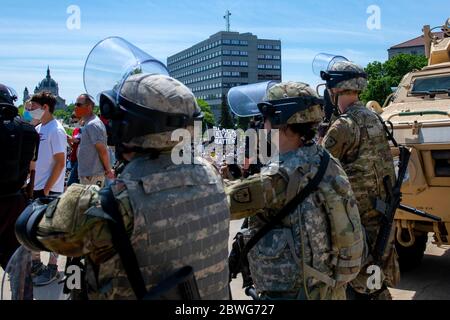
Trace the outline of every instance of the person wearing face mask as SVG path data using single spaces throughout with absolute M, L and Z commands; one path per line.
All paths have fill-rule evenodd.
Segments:
M 111 167 L 110 158 L 107 143 L 107 132 L 105 126 L 98 116 L 93 113 L 94 104 L 93 100 L 88 94 L 82 94 L 77 98 L 74 111 L 76 116 L 84 121 L 84 125 L 82 129 L 82 138 L 78 150 L 78 173 L 81 184 L 86 185 L 94 184 L 103 187 L 106 178 L 111 180 L 115 178 L 114 170 Z
M 36 173 L 34 189 L 34 198 L 61 194 L 64 190 L 64 171 L 65 173 L 67 146 L 66 133 L 63 126 L 52 116 L 55 109 L 56 99 L 51 93 L 47 92 L 36 93 L 30 100 L 31 106 L 30 114 L 34 120 L 38 121 L 40 124 L 35 127 L 40 136 L 40 156 L 36 163 Z
M 33 198 L 36 199 L 51 196 L 58 196 L 64 192 L 64 184 L 66 165 L 67 141 L 65 129 L 53 116 L 56 104 L 56 97 L 49 92 L 44 91 L 33 95 L 27 104 L 26 109 L 32 118 L 32 124 L 37 122 L 36 130 L 40 137 L 40 151 L 38 159 L 33 166 L 35 169 L 35 178 Z M 51 255 L 48 266 L 43 265 L 38 254 L 33 255 L 32 269 L 33 283 L 38 286 L 50 283 L 58 278 L 57 265 L 57 255 Z

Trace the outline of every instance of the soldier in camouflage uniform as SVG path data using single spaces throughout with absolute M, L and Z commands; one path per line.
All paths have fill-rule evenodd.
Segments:
M 339 159 L 350 180 L 357 201 L 362 223 L 365 229 L 368 245 L 373 251 L 380 226 L 380 213 L 373 208 L 376 199 L 384 200 L 386 195 L 383 183 L 383 178 L 389 176 L 393 185 L 395 181 L 395 171 L 394 164 L 385 130 L 379 117 L 360 102 L 358 96 L 367 86 L 366 74 L 361 67 L 351 62 L 346 61 L 334 64 L 329 73 L 340 73 L 346 77 L 342 82 L 336 77 L 333 85 L 326 84 L 334 102 L 339 108 L 341 115 L 330 127 L 322 143 L 326 149 Z M 394 243 L 394 236 L 393 231 L 383 259 L 381 280 L 382 288 L 378 290 L 374 289 L 370 290 L 367 286 L 368 277 L 367 268 L 374 263 L 371 255 L 365 263 L 358 278 L 350 284 L 348 292 L 350 297 L 358 299 L 391 299 L 387 286 L 393 287 L 399 282 L 399 268 Z M 354 73 L 353 77 L 349 74 Z
M 171 159 L 171 149 L 180 142 L 171 140 L 171 133 L 178 127 L 193 130 L 194 119 L 201 118 L 201 112 L 191 91 L 177 80 L 163 75 L 138 74 L 130 76 L 122 86 L 118 103 L 131 129 L 148 133 L 122 142 L 118 145 L 122 150 L 122 156 L 130 162 L 112 187 L 113 194 L 132 244 L 147 291 L 181 267 L 188 265 L 193 267 L 201 299 L 229 299 L 227 259 L 228 255 L 229 211 L 221 177 L 211 165 L 202 159 L 197 159 L 198 164 L 175 165 Z M 38 239 L 48 250 L 72 257 L 85 256 L 87 263 L 87 291 L 90 299 L 135 299 L 134 294 L 118 254 L 112 244 L 111 233 L 107 223 L 108 216 L 99 204 L 99 188 L 95 186 L 83 186 L 74 184 L 57 202 L 50 204 L 38 227 Z M 146 121 L 148 128 L 140 127 L 132 121 Z M 103 109 L 106 101 L 102 99 Z M 167 129 L 161 128 L 165 123 Z
M 348 178 L 337 160 L 331 157 L 324 176 L 317 189 L 311 194 L 277 226 L 268 233 L 249 251 L 248 258 L 251 275 L 257 291 L 262 299 L 345 299 L 345 285 L 357 276 L 361 264 L 364 244 L 359 215 L 353 193 Z M 288 82 L 275 85 L 267 93 L 267 100 L 275 105 L 278 99 L 302 97 L 309 98 L 311 102 L 286 109 L 280 106 L 281 117 L 287 121 L 275 121 L 272 114 L 263 112 L 266 129 L 279 129 L 279 145 L 280 155 L 279 162 L 263 167 L 261 173 L 244 180 L 226 181 L 226 190 L 229 197 L 232 219 L 249 218 L 249 228 L 243 231 L 246 243 L 268 221 L 280 212 L 283 207 L 301 191 L 316 174 L 323 157 L 328 152 L 314 142 L 317 127 L 323 116 L 315 91 L 309 85 L 299 82 Z

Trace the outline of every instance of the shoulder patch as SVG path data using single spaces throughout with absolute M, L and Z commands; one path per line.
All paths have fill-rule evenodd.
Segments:
M 337 142 L 332 136 L 328 136 L 327 138 L 326 136 L 325 144 L 325 148 L 329 150 L 330 149 L 334 147 L 337 143 Z
M 251 196 L 250 189 L 247 187 L 236 191 L 233 195 L 233 200 L 237 202 L 238 203 L 247 203 L 251 202 Z

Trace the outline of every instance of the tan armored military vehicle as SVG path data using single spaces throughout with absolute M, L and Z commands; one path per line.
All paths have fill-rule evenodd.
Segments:
M 416 216 L 399 209 L 396 213 L 395 220 L 397 232 L 396 237 L 401 266 L 404 271 L 420 264 L 424 253 L 429 232 L 433 233 L 435 245 L 450 245 L 450 239 L 448 233 L 450 226 L 450 20 L 449 18 L 441 28 L 444 34 L 444 38 L 439 38 L 431 32 L 430 26 L 423 26 L 426 55 L 429 60 L 428 66 L 419 71 L 414 71 L 405 75 L 396 91 L 386 102 L 381 115 L 384 120 L 392 123 L 394 130 L 394 136 L 398 143 L 408 146 L 411 150 L 411 156 L 408 168 L 408 172 L 402 186 L 402 204 L 428 212 L 441 218 L 442 222 L 435 222 L 429 219 Z

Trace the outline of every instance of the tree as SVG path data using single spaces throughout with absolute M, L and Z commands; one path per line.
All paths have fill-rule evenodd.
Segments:
M 238 117 L 237 122 L 237 127 L 245 131 L 248 129 L 250 121 L 253 118 L 249 117 Z
M 214 114 L 213 114 L 209 105 L 205 100 L 201 99 L 197 99 L 197 102 L 200 108 L 204 115 L 204 119 L 203 122 L 210 128 L 212 128 L 215 124 L 215 119 Z
M 221 116 L 220 123 L 222 128 L 228 129 L 232 129 L 234 128 L 234 124 L 233 119 L 230 113 L 228 105 L 224 94 L 222 97 L 221 112 Z
M 414 70 L 419 70 L 427 65 L 427 58 L 424 56 L 420 56 L 405 54 L 399 54 L 383 63 L 376 61 L 368 64 L 365 70 L 368 75 L 368 86 L 366 90 L 362 92 L 360 97 L 362 101 L 366 103 L 369 101 L 374 100 L 382 104 L 384 103 L 386 99 L 392 92 L 392 87 L 397 87 L 404 76 L 408 73 Z

